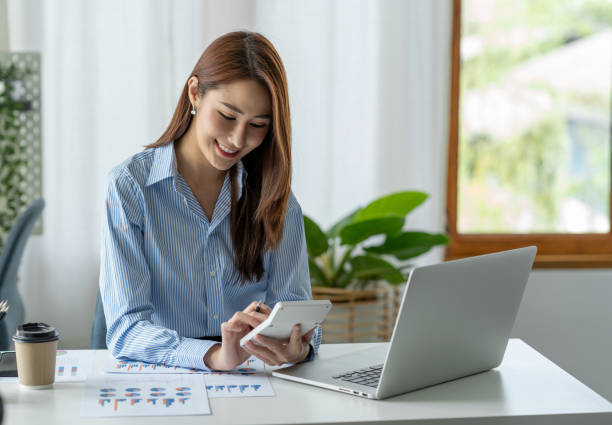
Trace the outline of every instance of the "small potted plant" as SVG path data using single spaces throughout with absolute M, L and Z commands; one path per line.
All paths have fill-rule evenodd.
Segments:
M 397 286 L 406 282 L 414 258 L 429 251 L 432 247 L 449 243 L 445 234 L 408 230 L 404 230 L 405 217 L 428 198 L 424 192 L 406 191 L 391 194 L 375 200 L 366 206 L 358 209 L 340 220 L 325 232 L 308 216 L 304 216 L 305 233 L 309 257 L 309 266 L 314 299 L 328 298 L 335 304 L 337 312 L 332 311 L 324 326 L 324 337 L 327 341 L 338 340 L 352 341 L 369 337 L 385 340 L 390 337 L 401 294 Z M 359 329 L 359 317 L 369 324 L 369 329 Z

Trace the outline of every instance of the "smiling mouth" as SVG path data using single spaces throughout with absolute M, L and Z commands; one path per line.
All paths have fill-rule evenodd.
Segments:
M 215 144 L 218 150 L 221 154 L 223 156 L 228 158 L 232 158 L 236 156 L 238 154 L 239 150 L 232 150 L 226 147 L 221 144 L 215 139 Z

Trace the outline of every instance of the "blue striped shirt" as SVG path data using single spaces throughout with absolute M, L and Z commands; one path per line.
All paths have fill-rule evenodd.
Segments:
M 161 147 L 144 150 L 113 169 L 108 177 L 102 227 L 100 288 L 107 325 L 107 345 L 115 357 L 193 368 L 204 369 L 203 357 L 215 342 L 196 338 L 221 335 L 221 324 L 253 301 L 262 300 L 272 307 L 279 301 L 312 299 L 301 207 L 291 193 L 285 220 L 282 240 L 277 247 L 263 254 L 264 274 L 261 280 L 235 284 L 238 272 L 234 264 L 234 253 L 230 230 L 231 194 L 229 176 L 227 172 L 210 221 L 188 185 L 178 172 L 173 142 Z M 246 178 L 246 171 L 239 161 L 237 175 L 240 192 Z M 318 327 L 311 342 L 317 351 L 321 338 L 321 331 Z

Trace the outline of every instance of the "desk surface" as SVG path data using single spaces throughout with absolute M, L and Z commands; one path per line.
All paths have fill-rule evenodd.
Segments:
M 4 402 L 5 414 L 4 423 L 13 425 L 52 424 L 70 425 L 75 424 L 147 424 L 236 424 L 395 423 L 438 425 L 445 424 L 522 424 L 612 424 L 612 404 L 551 362 L 521 340 L 511 339 L 502 365 L 491 371 L 380 401 L 366 399 L 275 378 L 271 378 L 277 397 L 210 399 L 212 415 L 180 417 L 86 418 L 79 416 L 85 383 L 56 383 L 52 390 L 24 391 L 16 383 L 0 383 L 0 391 Z M 323 360 L 350 350 L 350 344 L 327 344 L 321 346 L 319 358 Z M 94 373 L 101 373 L 106 352 L 100 349 L 95 355 Z

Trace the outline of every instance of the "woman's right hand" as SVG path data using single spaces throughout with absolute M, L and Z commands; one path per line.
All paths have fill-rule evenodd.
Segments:
M 272 310 L 267 305 L 256 302 L 252 302 L 247 308 L 240 312 L 236 312 L 228 321 L 221 324 L 222 342 L 210 348 L 204 357 L 204 363 L 209 369 L 220 370 L 229 370 L 234 369 L 248 359 L 251 355 L 239 345 L 240 339 L 266 319 Z M 260 306 L 259 312 L 255 311 L 258 305 Z

